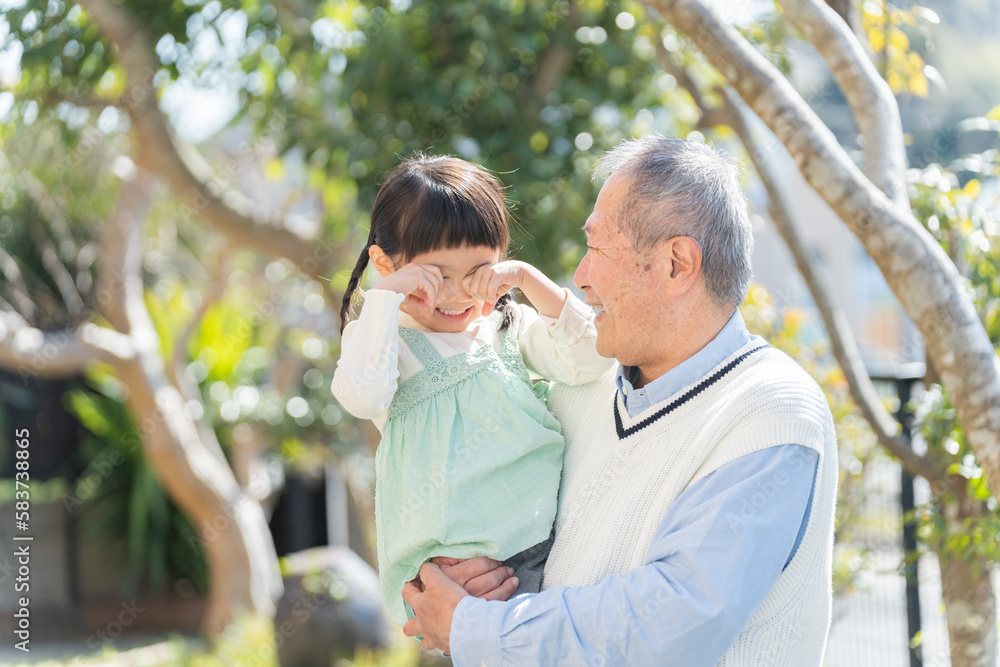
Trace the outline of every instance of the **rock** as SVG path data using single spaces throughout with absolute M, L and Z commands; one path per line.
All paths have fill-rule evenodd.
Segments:
M 275 622 L 275 637 L 280 665 L 284 667 L 329 667 L 335 657 L 353 658 L 356 648 L 385 649 L 390 645 L 389 623 L 384 614 L 379 581 L 376 572 L 352 550 L 341 545 L 314 548 L 288 555 L 283 560 L 285 591 L 278 604 Z

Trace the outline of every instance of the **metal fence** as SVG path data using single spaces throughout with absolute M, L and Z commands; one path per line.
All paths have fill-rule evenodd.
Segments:
M 866 553 L 865 565 L 859 574 L 856 589 L 836 599 L 825 663 L 828 667 L 946 667 L 950 665 L 948 640 L 941 595 L 941 579 L 936 557 L 929 553 L 917 559 L 904 557 L 917 549 L 915 528 L 902 519 L 915 506 L 928 500 L 931 492 L 924 480 L 910 478 L 896 461 L 882 458 L 866 468 L 862 483 L 864 503 L 861 513 L 872 529 L 855 533 L 855 543 L 839 548 L 862 548 Z M 902 435 L 909 441 L 912 419 L 905 409 L 910 399 L 920 388 L 923 367 L 907 366 L 888 372 L 873 371 L 872 376 L 881 394 L 899 400 L 896 415 L 902 426 Z

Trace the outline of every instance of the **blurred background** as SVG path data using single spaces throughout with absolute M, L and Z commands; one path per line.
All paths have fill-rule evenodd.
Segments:
M 945 393 L 927 373 L 922 341 L 863 247 L 804 180 L 773 136 L 763 150 L 815 266 L 822 266 L 887 407 L 903 422 L 913 447 L 949 470 L 949 485 L 912 477 L 878 443 L 852 401 L 810 293 L 768 211 L 773 196 L 758 178 L 745 145 L 729 126 L 709 121 L 724 81 L 684 36 L 639 2 L 427 1 L 189 0 L 0 0 L 0 414 L 0 600 L 3 665 L 46 660 L 54 664 L 444 665 L 380 618 L 373 545 L 373 455 L 378 433 L 340 408 L 329 389 L 339 350 L 339 302 L 367 233 L 369 206 L 388 169 L 414 151 L 455 155 L 486 165 L 507 185 L 515 227 L 511 255 L 535 264 L 566 286 L 585 249 L 581 230 L 597 195 L 590 177 L 596 158 L 625 138 L 656 132 L 712 142 L 741 160 L 756 236 L 755 281 L 742 308 L 748 326 L 799 361 L 826 390 L 837 421 L 841 464 L 833 623 L 827 665 L 958 665 L 945 623 L 945 604 L 975 589 L 983 602 L 987 664 L 997 664 L 994 585 L 1000 514 Z M 1000 0 L 924 0 L 918 5 L 868 0 L 835 3 L 896 95 L 902 116 L 912 210 L 966 277 L 988 334 L 1000 341 L 1000 245 L 997 166 L 1000 140 Z M 770 1 L 708 2 L 772 61 L 859 163 L 862 147 L 850 110 L 821 58 Z M 14 648 L 16 457 L 15 429 L 30 429 L 32 567 L 30 655 Z M 10 361 L 18 345 L 39 350 L 29 369 Z M 942 578 L 940 563 L 964 562 L 959 576 Z

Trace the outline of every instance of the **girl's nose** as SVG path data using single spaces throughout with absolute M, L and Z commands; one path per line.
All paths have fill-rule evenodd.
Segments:
M 449 279 L 444 281 L 443 290 L 444 296 L 449 298 L 460 299 L 468 298 L 470 295 L 463 285 L 461 281 Z

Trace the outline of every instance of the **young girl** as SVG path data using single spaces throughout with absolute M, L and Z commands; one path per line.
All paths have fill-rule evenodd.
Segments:
M 332 386 L 335 397 L 353 416 L 371 419 L 383 434 L 376 455 L 376 520 L 379 569 L 384 601 L 392 619 L 402 625 L 408 618 L 400 590 L 429 558 L 443 556 L 461 559 L 487 555 L 512 567 L 519 580 L 518 593 L 540 590 L 542 566 L 550 545 L 562 464 L 563 441 L 558 423 L 544 406 L 544 383 L 531 384 L 528 370 L 561 383 L 578 384 L 596 379 L 615 363 L 596 354 L 592 310 L 527 263 L 503 260 L 510 240 L 503 186 L 481 167 L 453 157 L 428 157 L 418 154 L 397 166 L 381 188 L 372 207 L 370 235 L 351 276 L 340 313 L 346 324 L 353 294 L 370 260 L 382 278 L 366 293 L 360 316 L 342 330 L 342 351 Z M 510 302 L 508 291 L 519 288 L 539 311 Z

